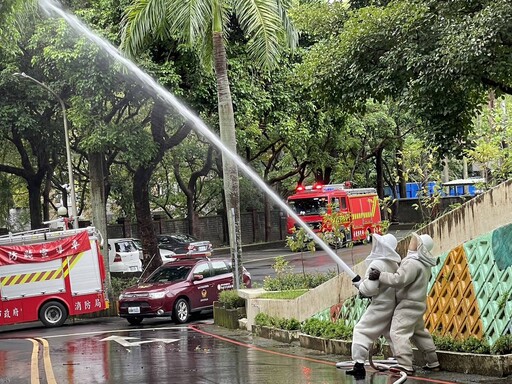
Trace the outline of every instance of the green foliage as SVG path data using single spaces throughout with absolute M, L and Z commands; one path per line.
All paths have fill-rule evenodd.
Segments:
M 293 273 L 293 270 L 288 261 L 284 257 L 280 256 L 275 258 L 275 262 L 273 268 L 276 273 L 275 277 L 268 276 L 264 277 L 263 288 L 268 291 L 294 290 L 307 289 L 311 289 L 316 287 L 331 279 L 336 275 L 334 271 L 323 274 L 311 274 L 307 273 L 297 274 Z
M 266 292 L 259 296 L 257 297 L 264 299 L 288 299 L 286 300 L 294 299 L 302 295 L 309 290 L 305 289 L 300 289 L 302 290 L 294 290 L 276 291 Z
M 273 326 L 273 317 L 265 313 L 261 312 L 255 316 L 255 324 L 257 325 L 271 327 L 269 326 Z
M 499 337 L 493 345 L 491 349 L 491 353 L 494 354 L 500 355 L 511 354 L 512 352 L 512 335 L 510 334 L 506 334 L 508 335 L 503 335 Z
M 488 343 L 485 339 L 481 340 L 473 336 L 470 336 L 462 342 L 461 347 L 461 352 L 473 353 L 482 354 L 490 354 L 490 347 Z
M 350 213 L 340 213 L 338 204 L 328 204 L 328 212 L 322 216 L 322 237 L 325 242 L 336 249 L 340 248 L 344 244 L 347 237 L 347 232 L 350 231 L 350 225 L 348 224 L 350 220 Z
M 464 340 L 456 339 L 448 335 L 446 336 L 441 336 L 436 334 L 432 334 L 435 346 L 439 350 L 470 353 L 484 354 L 488 354 L 492 351 L 486 339 L 479 339 L 473 336 L 471 336 Z
M 327 320 L 322 320 L 314 318 L 310 318 L 303 322 L 301 327 L 301 331 L 306 334 L 313 336 L 331 339 L 344 340 L 352 340 L 353 328 L 347 325 L 341 320 L 340 320 L 335 323 Z
M 500 310 L 504 309 L 508 300 L 509 300 L 512 293 L 512 288 L 510 288 L 510 289 L 502 294 L 497 301 L 498 307 Z
M 233 309 L 241 307 L 245 307 L 245 299 L 241 298 L 236 290 L 224 290 L 219 293 L 219 302 L 223 304 L 226 309 Z
M 512 93 L 508 80 L 511 75 L 509 59 L 512 48 L 508 42 L 512 35 L 507 21 L 512 17 L 512 6 L 509 0 L 478 2 L 443 2 L 428 0 L 411 1 L 399 0 L 390 2 L 384 6 L 368 6 L 351 12 L 345 24 L 332 34 L 326 31 L 323 39 L 310 50 L 301 71 L 316 94 L 328 103 L 345 108 L 356 108 L 371 97 L 380 100 L 393 98 L 405 105 L 423 122 L 421 126 L 427 135 L 427 140 L 440 146 L 440 153 L 459 153 L 467 144 L 467 137 L 472 127 L 472 120 L 484 99 L 486 89 L 497 89 L 501 92 Z M 320 17 L 327 19 L 337 17 L 325 11 Z
M 263 289 L 270 291 L 288 290 L 307 289 L 312 289 L 335 277 L 336 273 L 334 271 L 323 274 L 312 274 L 308 273 L 304 274 L 289 274 L 278 277 L 265 276 L 263 284 Z
M 276 317 L 271 316 L 261 312 L 256 315 L 255 320 L 255 324 L 261 326 L 272 327 L 285 330 L 300 330 L 300 323 L 297 319 L 291 318 L 293 319 L 288 319 Z
M 117 300 L 120 294 L 123 290 L 127 288 L 135 285 L 138 283 L 139 279 L 138 277 L 123 277 L 111 276 L 111 281 L 113 300 Z
M 470 139 L 474 145 L 466 150 L 465 154 L 468 158 L 468 162 L 475 162 L 479 164 L 482 169 L 482 175 L 491 176 L 486 178 L 486 182 L 481 185 L 476 185 L 477 189 L 484 191 L 490 187 L 494 186 L 510 178 L 512 174 L 512 148 L 507 144 L 512 138 L 512 120 L 509 113 L 512 109 L 512 96 L 508 95 L 501 97 L 495 97 L 494 93 L 490 92 L 488 98 L 488 102 L 474 122 L 474 132 Z
M 286 237 L 286 245 L 290 250 L 294 252 L 301 251 L 301 252 L 306 249 L 314 253 L 315 249 L 315 242 L 311 238 L 304 228 L 300 227 L 299 230 L 294 230 L 292 235 Z

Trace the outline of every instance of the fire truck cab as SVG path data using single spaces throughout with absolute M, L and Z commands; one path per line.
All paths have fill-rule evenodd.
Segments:
M 106 287 L 104 262 L 99 249 L 99 236 L 94 227 L 60 231 L 39 230 L 0 236 L 0 325 L 15 324 L 40 320 L 45 326 L 61 326 L 69 316 L 97 312 L 108 308 L 109 304 Z
M 341 184 L 332 184 L 326 185 L 316 184 L 312 186 L 298 186 L 295 194 L 288 197 L 287 201 L 289 205 L 298 216 L 316 232 L 330 232 L 324 222 L 324 215 L 338 213 L 347 219 L 343 222 L 343 232 L 346 236 L 342 243 L 361 241 L 371 242 L 373 232 L 381 234 L 381 217 L 377 192 L 375 188 L 351 188 L 349 181 Z M 287 221 L 287 232 L 291 235 L 301 227 L 294 219 L 288 216 Z

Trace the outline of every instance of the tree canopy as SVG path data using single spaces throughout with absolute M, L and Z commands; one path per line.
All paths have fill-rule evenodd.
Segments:
M 489 90 L 494 90 L 499 93 L 512 93 L 512 28 L 509 21 L 512 16 L 512 3 L 507 0 L 458 0 L 447 2 L 432 0 L 394 0 L 383 6 L 373 5 L 350 10 L 341 31 L 323 37 L 311 50 L 302 68 L 305 79 L 316 95 L 326 102 L 351 110 L 362 108 L 366 99 L 371 98 L 382 101 L 388 96 L 403 104 L 420 118 L 428 139 L 439 147 L 439 154 L 452 153 L 460 155 L 467 142 L 474 118 L 479 110 Z M 326 18 L 339 18 L 340 11 L 333 8 Z

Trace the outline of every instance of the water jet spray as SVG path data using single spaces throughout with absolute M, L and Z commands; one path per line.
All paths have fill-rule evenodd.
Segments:
M 112 57 L 116 61 L 121 64 L 134 76 L 143 84 L 153 90 L 159 98 L 171 106 L 184 118 L 193 123 L 194 129 L 206 138 L 221 151 L 226 156 L 236 163 L 237 167 L 250 178 L 253 182 L 302 227 L 311 238 L 350 276 L 353 281 L 357 281 L 361 278 L 342 260 L 338 256 L 304 221 L 262 180 L 259 175 L 248 166 L 239 156 L 228 149 L 214 132 L 210 130 L 202 120 L 155 80 L 141 69 L 133 62 L 121 54 L 117 48 L 93 32 L 75 16 L 63 10 L 61 4 L 54 0 L 38 0 L 41 7 L 48 15 L 55 14 L 62 18 L 76 31 L 82 34 Z

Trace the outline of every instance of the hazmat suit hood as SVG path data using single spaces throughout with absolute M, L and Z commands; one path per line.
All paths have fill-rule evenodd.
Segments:
M 419 260 L 421 262 L 425 265 L 431 267 L 435 266 L 437 263 L 437 257 L 434 257 L 431 252 L 434 246 L 433 239 L 427 234 L 419 235 L 413 231 L 412 236 L 416 237 L 417 243 L 417 251 L 411 250 L 408 251 L 407 257 Z
M 377 234 L 373 234 L 372 250 L 370 254 L 366 259 L 367 266 L 373 261 L 376 260 L 388 260 L 393 261 L 397 263 L 401 263 L 401 258 L 399 254 L 395 251 L 397 244 L 397 239 L 391 234 L 381 235 Z

